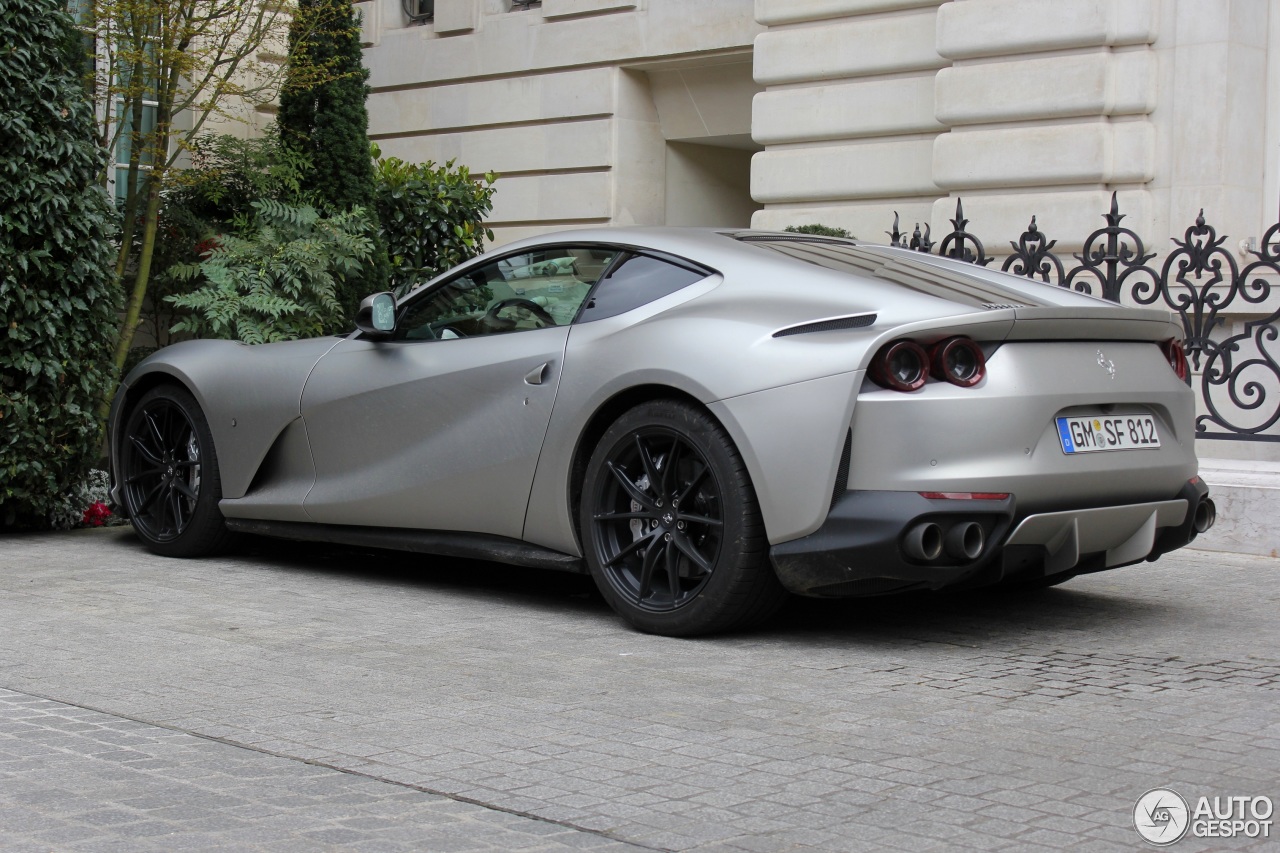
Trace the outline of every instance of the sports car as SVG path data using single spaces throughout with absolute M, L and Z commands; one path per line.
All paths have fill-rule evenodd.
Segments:
M 183 558 L 214 553 L 242 533 L 397 549 L 589 573 L 614 611 L 642 632 L 689 635 L 741 628 L 767 618 L 788 595 L 853 596 L 998 585 L 1035 587 L 1146 560 L 1187 544 L 1214 523 L 1215 511 L 1194 456 L 1194 407 L 1179 327 L 1166 312 L 1124 307 L 1069 290 L 918 252 L 813 235 L 722 229 L 585 229 L 526 239 L 473 259 L 401 296 L 380 292 L 363 301 L 354 331 L 340 336 L 252 346 L 222 340 L 192 340 L 157 351 L 128 374 L 113 402 L 109 440 L 114 500 L 150 550 Z

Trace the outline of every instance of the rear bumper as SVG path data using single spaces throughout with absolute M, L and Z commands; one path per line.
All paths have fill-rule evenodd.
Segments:
M 1212 524 L 1212 507 L 1206 486 L 1197 477 L 1168 499 L 1112 506 L 1069 508 L 1020 517 L 1013 496 L 1004 500 L 935 500 L 913 492 L 850 491 L 837 500 L 823 525 L 815 533 L 771 547 L 771 558 L 781 582 L 792 592 L 812 596 L 837 597 L 871 595 L 908 590 L 983 586 L 1007 580 L 1033 579 L 1066 572 L 1078 573 L 1098 571 L 1152 559 L 1190 543 L 1197 535 L 1197 518 Z M 932 524 L 945 541 L 954 529 L 975 524 L 982 529 L 982 546 L 972 559 L 948 548 L 929 560 L 907 542 L 910 533 Z

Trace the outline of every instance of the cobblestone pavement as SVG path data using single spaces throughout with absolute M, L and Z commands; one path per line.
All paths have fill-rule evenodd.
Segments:
M 1276 559 L 1186 551 L 1153 563 L 1075 580 L 1061 588 L 1019 596 L 963 595 L 840 602 L 796 601 L 765 631 L 686 642 L 634 634 L 613 617 L 583 577 L 417 557 L 262 543 L 237 556 L 195 562 L 149 556 L 126 529 L 0 538 L 0 847 L 40 850 L 384 849 L 465 850 L 658 849 L 695 851 L 1145 849 L 1132 825 L 1133 803 L 1148 789 L 1168 785 L 1185 796 L 1280 796 L 1280 631 Z M 1276 841 L 1186 839 L 1176 851 L 1278 849 Z

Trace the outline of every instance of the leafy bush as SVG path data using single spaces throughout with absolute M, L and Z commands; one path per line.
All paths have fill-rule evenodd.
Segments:
M 393 286 L 401 293 L 462 261 L 483 253 L 483 238 L 493 239 L 493 232 L 483 227 L 483 219 L 492 209 L 494 173 L 486 173 L 481 180 L 474 179 L 466 166 L 455 166 L 452 160 L 440 167 L 434 163 L 412 164 L 393 157 L 375 160 L 376 191 L 375 202 L 382 238 L 391 262 Z
M 811 225 L 789 226 L 784 229 L 786 232 L 799 233 L 823 236 L 843 238 L 851 238 L 854 236 L 845 229 L 817 224 L 809 224 Z
M 50 509 L 48 521 L 51 528 L 63 530 L 72 529 L 82 525 L 101 526 L 111 518 L 111 514 L 105 505 L 109 499 L 109 474 L 102 470 L 90 470 L 82 480 L 58 497 Z
M 165 193 L 162 218 L 173 225 L 183 227 L 198 241 L 228 229 L 240 218 L 252 215 L 251 202 L 266 199 L 293 205 L 302 201 L 302 184 L 310 164 L 305 152 L 282 144 L 277 127 L 272 123 L 259 138 L 245 139 L 225 134 L 206 134 L 196 138 L 190 149 L 191 164 L 188 168 L 175 172 L 170 178 L 172 188 Z
M 240 234 L 222 234 L 199 263 L 174 267 L 170 273 L 182 281 L 202 278 L 206 283 L 190 293 L 167 296 L 166 300 L 191 313 L 173 327 L 173 332 L 188 332 L 200 337 L 235 339 L 251 344 L 316 336 L 341 321 L 342 310 L 336 295 L 342 281 L 365 266 L 373 249 L 372 228 L 360 207 L 325 218 L 310 206 L 293 207 L 269 200 L 252 201 L 253 220 L 244 224 Z
M 119 295 L 112 271 L 112 207 L 98 182 L 105 162 L 94 137 L 94 111 L 79 76 L 84 63 L 79 39 L 62 0 L 6 0 L 0 4 L 0 196 L 0 315 L 6 328 L 0 340 L 0 526 L 44 527 L 64 494 L 81 481 L 99 451 L 101 436 L 96 409 L 116 381 L 111 368 Z

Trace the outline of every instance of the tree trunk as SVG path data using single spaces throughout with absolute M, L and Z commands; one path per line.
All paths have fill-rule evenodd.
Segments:
M 146 297 L 158 226 L 158 216 L 160 201 L 161 170 L 157 169 L 147 176 L 146 208 L 143 218 L 142 240 L 133 287 L 128 300 L 114 359 L 114 367 L 118 377 L 122 370 L 139 324 L 142 305 Z

